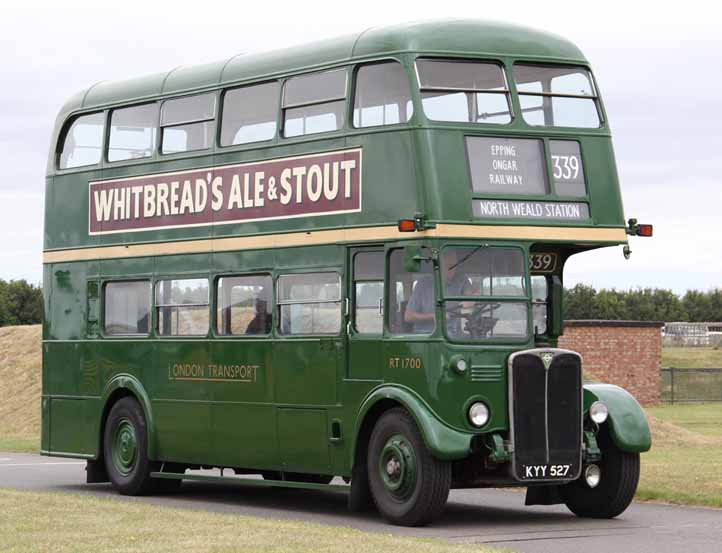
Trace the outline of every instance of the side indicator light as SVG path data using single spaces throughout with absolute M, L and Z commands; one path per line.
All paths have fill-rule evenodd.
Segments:
M 398 230 L 401 232 L 412 232 L 416 231 L 416 221 L 413 219 L 403 219 L 398 221 Z
M 648 237 L 653 237 L 653 225 L 649 224 L 638 224 L 636 230 L 637 236 Z

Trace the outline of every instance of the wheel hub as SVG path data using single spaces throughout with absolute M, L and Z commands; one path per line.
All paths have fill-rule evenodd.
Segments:
M 394 498 L 400 500 L 406 499 L 413 493 L 417 476 L 415 453 L 410 443 L 401 435 L 394 435 L 388 439 L 381 452 L 379 460 L 379 474 L 384 485 Z
M 137 454 L 137 441 L 135 428 L 131 421 L 127 419 L 122 419 L 118 424 L 115 430 L 112 445 L 112 457 L 113 463 L 118 472 L 125 476 L 130 474 L 135 466 Z

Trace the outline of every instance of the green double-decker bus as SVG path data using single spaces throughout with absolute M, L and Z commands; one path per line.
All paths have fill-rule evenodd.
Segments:
M 527 504 L 565 503 L 578 516 L 613 517 L 625 510 L 634 495 L 639 477 L 639 455 L 652 445 L 645 414 L 632 396 L 616 386 L 584 382 L 580 354 L 555 347 L 562 330 L 562 268 L 571 255 L 605 246 L 626 245 L 628 234 L 649 235 L 649 226 L 625 223 L 607 117 L 587 61 L 576 47 L 561 37 L 521 27 L 472 21 L 443 21 L 370 29 L 360 34 L 266 54 L 246 55 L 126 81 L 97 83 L 69 100 L 57 118 L 47 172 L 45 219 L 42 454 L 87 459 L 87 482 L 111 482 L 120 493 L 133 495 L 173 490 L 185 479 L 305 488 L 347 487 L 352 510 L 374 506 L 391 524 L 426 525 L 441 514 L 451 488 L 527 486 Z

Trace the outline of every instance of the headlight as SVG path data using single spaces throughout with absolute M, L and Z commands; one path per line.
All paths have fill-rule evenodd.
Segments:
M 589 409 L 589 415 L 592 421 L 598 424 L 602 424 L 607 420 L 608 414 L 608 408 L 602 401 L 597 401 L 592 403 Z
M 464 374 L 468 368 L 468 364 L 465 358 L 461 355 L 454 355 L 449 361 L 449 367 L 453 370 L 459 374 Z
M 468 416 L 470 421 L 473 425 L 477 427 L 481 427 L 485 425 L 488 421 L 490 417 L 490 413 L 488 408 L 483 402 L 477 402 L 472 404 L 469 410 Z

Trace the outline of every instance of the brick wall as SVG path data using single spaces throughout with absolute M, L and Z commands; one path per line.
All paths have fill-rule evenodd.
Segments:
M 580 320 L 565 322 L 564 335 L 559 338 L 559 347 L 579 352 L 583 358 L 584 370 L 599 381 L 618 385 L 631 393 L 644 405 L 656 404 L 660 402 L 661 385 L 662 323 L 657 322 Z

